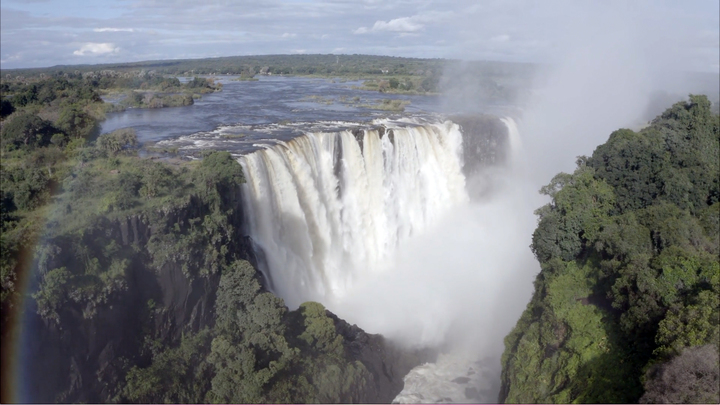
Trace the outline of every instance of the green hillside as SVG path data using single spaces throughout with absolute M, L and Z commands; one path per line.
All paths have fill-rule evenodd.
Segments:
M 719 257 L 719 190 L 720 128 L 718 115 L 712 114 L 707 97 L 691 95 L 688 101 L 676 103 L 639 132 L 623 129 L 613 132 L 607 142 L 596 149 L 591 157 L 579 157 L 574 174 L 560 173 L 540 191 L 553 199 L 535 212 L 540 217 L 531 247 L 542 267 L 536 279 L 534 295 L 513 331 L 505 339 L 500 401 L 511 403 L 519 402 L 590 403 L 673 402 L 718 403 L 718 369 L 720 268 Z

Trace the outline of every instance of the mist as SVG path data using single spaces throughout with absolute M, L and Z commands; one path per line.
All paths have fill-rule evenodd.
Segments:
M 485 385 L 494 389 L 498 386 L 503 339 L 515 324 L 531 297 L 534 277 L 540 269 L 529 248 L 532 233 L 537 223 L 533 211 L 549 201 L 537 191 L 560 171 L 573 172 L 577 155 L 591 155 L 595 147 L 605 142 L 612 131 L 623 127 L 637 129 L 658 113 L 658 99 L 680 101 L 690 92 L 707 92 L 712 101 L 718 99 L 717 72 L 688 73 L 694 57 L 683 49 L 693 40 L 689 26 L 679 26 L 673 19 L 648 21 L 642 11 L 650 3 L 553 2 L 544 5 L 560 10 L 555 16 L 546 15 L 549 35 L 542 39 L 553 44 L 531 71 L 522 66 L 513 73 L 516 80 L 504 84 L 515 87 L 510 104 L 488 106 L 488 92 L 482 88 L 487 79 L 476 76 L 478 63 L 457 62 L 447 65 L 444 78 L 444 112 L 504 112 L 517 121 L 522 145 L 517 146 L 508 167 L 467 180 L 468 185 L 492 189 L 492 193 L 455 208 L 431 228 L 400 246 L 387 270 L 359 281 L 349 295 L 331 306 L 341 316 L 371 332 L 379 333 L 411 347 L 433 346 L 466 361 L 488 359 L 493 375 Z M 485 401 L 495 401 L 497 393 L 488 396 Z M 461 27 L 472 32 L 472 26 Z

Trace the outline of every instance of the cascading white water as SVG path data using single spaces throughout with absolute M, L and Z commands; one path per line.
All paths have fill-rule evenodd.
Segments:
M 522 141 L 520 137 L 516 122 L 510 117 L 499 118 L 506 126 L 508 130 L 508 138 L 510 150 L 511 164 L 516 162 L 518 158 L 520 150 L 522 146 Z
M 454 333 L 455 352 L 441 356 L 436 363 L 417 366 L 405 377 L 405 387 L 394 402 L 461 402 L 470 400 L 493 401 L 497 394 L 499 354 L 502 350 L 502 338 L 511 326 L 503 323 L 509 304 L 502 299 L 522 287 L 515 285 L 516 269 L 525 268 L 526 257 L 506 248 L 530 233 L 535 221 L 522 188 L 513 187 L 511 171 L 497 171 L 498 182 L 504 185 L 480 202 L 470 203 L 462 170 L 462 136 L 458 126 L 450 122 L 430 124 L 382 122 L 375 122 L 387 131 L 367 130 L 358 132 L 312 133 L 240 157 L 247 178 L 243 195 L 249 234 L 263 252 L 271 287 L 291 309 L 308 300 L 323 302 L 339 316 L 371 333 L 379 333 L 412 346 L 439 345 Z M 519 161 L 520 138 L 514 120 L 502 118 L 508 129 L 510 166 Z M 477 353 L 491 353 L 490 360 L 478 361 Z
M 244 187 L 244 202 L 249 232 L 255 244 L 263 251 L 267 267 L 266 271 L 273 290 L 293 309 L 306 300 L 325 302 L 343 297 L 360 275 L 385 270 L 388 257 L 402 242 L 435 222 L 453 206 L 468 200 L 462 168 L 462 136 L 457 125 L 447 121 L 442 123 L 398 126 L 389 122 L 377 122 L 386 128 L 384 136 L 377 130 L 364 130 L 356 137 L 349 131 L 330 133 L 310 133 L 249 154 L 239 158 L 248 180 Z

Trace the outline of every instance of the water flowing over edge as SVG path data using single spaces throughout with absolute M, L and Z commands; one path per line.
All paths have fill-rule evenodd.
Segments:
M 260 266 L 272 290 L 284 299 L 292 309 L 308 299 L 326 303 L 339 300 L 367 277 L 393 271 L 391 257 L 402 243 L 432 226 L 455 207 L 466 206 L 469 200 L 463 173 L 463 135 L 456 124 L 446 121 L 434 123 L 384 122 L 376 129 L 356 129 L 337 132 L 317 132 L 279 143 L 239 158 L 248 179 L 244 192 L 248 231 L 264 259 Z M 481 361 L 458 353 L 442 354 L 437 362 L 418 366 L 404 377 L 405 387 L 394 402 L 465 402 L 471 399 L 492 402 L 497 398 L 495 361 L 487 357 Z M 511 117 L 500 118 L 507 128 L 508 164 L 518 161 L 521 142 L 516 123 Z
M 455 205 L 468 200 L 462 168 L 462 135 L 458 126 L 450 121 L 430 123 L 397 122 L 383 121 L 377 128 L 311 133 L 244 155 L 239 159 L 248 179 L 243 191 L 248 232 L 265 260 L 260 266 L 269 287 L 292 308 L 307 300 L 323 302 L 342 298 L 363 275 L 387 270 L 387 258 L 403 241 L 425 229 Z

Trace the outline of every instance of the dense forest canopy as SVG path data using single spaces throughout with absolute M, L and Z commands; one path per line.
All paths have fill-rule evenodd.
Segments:
M 535 294 L 513 331 L 504 340 L 502 402 L 610 403 L 655 402 L 715 403 L 719 401 L 718 346 L 720 342 L 720 202 L 720 120 L 705 96 L 691 95 L 688 101 L 677 102 L 639 132 L 623 129 L 613 132 L 605 144 L 598 146 L 591 157 L 579 157 L 574 174 L 559 173 L 541 192 L 553 198 L 551 203 L 537 210 L 539 220 L 531 247 L 543 268 L 535 281 Z

